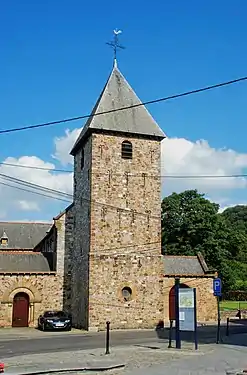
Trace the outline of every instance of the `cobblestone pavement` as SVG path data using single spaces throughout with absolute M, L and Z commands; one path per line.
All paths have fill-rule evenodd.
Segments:
M 160 344 L 154 343 L 155 345 L 143 346 L 116 347 L 111 349 L 110 355 L 106 355 L 102 349 L 87 350 L 72 352 L 63 352 L 44 354 L 25 355 L 21 356 L 1 359 L 5 364 L 6 368 L 6 373 L 23 373 L 43 370 L 54 369 L 96 367 L 107 367 L 125 364 L 124 368 L 116 370 L 108 371 L 109 375 L 121 375 L 137 369 L 147 370 L 155 365 L 169 363 L 174 360 L 182 358 L 199 357 L 213 351 L 213 347 L 209 345 L 204 345 L 201 349 L 196 352 L 192 350 L 192 344 L 185 344 L 184 349 L 180 351 L 172 349 L 167 349 L 167 344 Z
M 50 369 L 81 368 L 90 367 L 95 369 L 94 375 L 102 374 L 102 371 L 97 372 L 97 367 L 108 367 L 124 364 L 125 368 L 115 369 L 107 371 L 107 375 L 162 375 L 166 374 L 173 375 L 226 375 L 227 370 L 247 368 L 247 335 L 236 335 L 221 345 L 211 344 L 200 345 L 199 350 L 195 352 L 191 343 L 183 343 L 183 350 L 167 349 L 167 343 L 156 343 L 145 345 L 131 345 L 128 347 L 112 347 L 110 355 L 105 355 L 104 350 L 102 349 L 83 350 L 74 352 L 65 352 L 61 351 L 56 353 L 25 355 L 17 356 L 9 358 L 1 358 L 6 367 L 6 375 L 11 374 L 24 374 L 28 372 L 42 371 Z M 78 370 L 74 375 L 81 374 Z
M 178 360 L 150 367 L 148 371 L 136 370 L 136 369 L 130 372 L 131 375 L 162 375 L 166 374 L 173 375 L 226 375 L 226 371 L 233 370 L 239 370 L 241 373 L 247 366 L 247 348 L 238 346 L 217 346 L 213 352 L 209 353 L 205 353 L 205 355 L 199 356 L 192 358 L 179 358 Z M 125 375 L 130 375 L 126 373 Z

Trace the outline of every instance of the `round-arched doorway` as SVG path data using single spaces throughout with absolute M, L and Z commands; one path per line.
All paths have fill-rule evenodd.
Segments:
M 28 327 L 29 317 L 29 295 L 23 292 L 19 292 L 14 296 L 13 301 L 12 325 L 12 327 Z
M 176 316 L 175 318 L 175 286 L 174 286 L 170 289 L 169 296 L 169 320 L 175 320 Z M 189 286 L 185 284 L 179 284 L 179 288 L 189 288 Z

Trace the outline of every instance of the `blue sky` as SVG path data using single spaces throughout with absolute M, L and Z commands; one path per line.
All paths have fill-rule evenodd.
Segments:
M 112 29 L 118 28 L 122 29 L 121 42 L 127 48 L 119 54 L 119 65 L 120 69 L 143 101 L 165 96 L 247 75 L 247 52 L 246 48 L 247 28 L 246 18 L 247 2 L 243 0 L 227 1 L 198 1 L 194 0 L 154 1 L 145 3 L 139 0 L 122 2 L 106 1 L 83 2 L 78 0 L 2 0 L 0 7 L 0 37 L 1 60 L 0 79 L 1 83 L 0 98 L 0 128 L 4 129 L 60 119 L 89 113 L 110 71 L 112 64 L 112 52 L 105 43 L 112 39 Z M 239 84 L 209 92 L 150 106 L 152 114 L 169 137 L 185 138 L 193 142 L 200 139 L 206 139 L 211 147 L 218 149 L 224 147 L 232 149 L 240 153 L 246 153 L 246 97 L 247 81 Z M 81 122 L 55 126 L 37 130 L 1 135 L 0 161 L 10 157 L 18 158 L 24 155 L 34 156 L 61 167 L 60 163 L 50 156 L 54 151 L 54 138 L 63 136 L 66 128 L 74 129 L 82 126 Z M 234 194 L 243 200 L 246 192 L 242 190 Z M 32 219 L 36 214 L 28 213 Z

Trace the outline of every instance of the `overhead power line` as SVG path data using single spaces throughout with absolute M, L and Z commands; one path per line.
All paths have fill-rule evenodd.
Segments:
M 28 169 L 41 170 L 47 171 L 60 172 L 64 172 L 71 173 L 74 171 L 70 170 L 60 169 L 50 168 L 42 167 L 27 165 L 14 164 L 12 163 L 0 162 L 0 166 L 1 165 L 12 167 L 24 168 Z
M 243 81 L 247 80 L 247 76 L 232 80 L 197 89 L 188 91 L 181 93 L 168 96 L 136 104 L 129 106 L 124 107 L 105 111 L 87 115 L 78 116 L 60 120 L 43 123 L 7 129 L 0 130 L 0 134 L 3 134 L 32 129 L 39 128 L 66 123 L 98 116 L 129 109 L 161 102 L 187 96 L 198 93 L 207 91 L 221 87 L 231 85 Z
M 57 195 L 61 195 L 68 198 L 73 198 L 73 195 L 57 190 L 48 188 L 41 185 L 35 184 L 25 180 L 20 179 L 0 173 L 0 177 L 11 181 L 12 182 L 18 183 L 18 184 L 33 188 L 35 189 L 42 190 L 45 192 L 53 193 L 53 194 Z
M 207 179 L 228 178 L 247 178 L 247 174 L 242 173 L 244 174 L 239 174 L 217 175 L 193 175 L 189 174 L 181 175 L 172 175 L 174 174 L 161 175 L 155 176 L 157 175 L 152 175 L 146 174 L 145 177 L 148 178 L 154 178 L 158 177 L 170 179 Z M 38 167 L 26 165 L 13 164 L 11 163 L 0 162 L 0 165 L 4 165 L 12 167 L 18 167 L 22 168 L 38 170 L 42 170 L 54 172 L 58 172 L 73 173 L 73 170 L 59 169 L 48 168 L 42 167 Z M 132 177 L 142 177 L 142 173 L 136 174 L 131 174 L 131 173 L 127 176 Z M 104 172 L 98 172 L 94 174 L 104 175 L 108 175 L 110 173 Z M 122 176 L 125 174 L 121 173 L 112 173 L 112 176 Z M 61 193 L 63 192 L 58 192 Z
M 19 179 L 3 174 L 0 173 L 0 177 L 7 180 L 8 181 L 34 189 L 39 190 L 43 192 L 56 195 L 61 196 L 62 199 L 59 199 L 70 203 L 73 198 L 73 195 L 60 191 L 44 187 L 44 186 L 28 182 L 29 181 Z M 131 209 L 121 207 L 110 204 L 97 201 L 83 197 L 80 197 L 81 201 L 84 202 L 110 208 L 110 209 L 119 210 L 119 212 L 126 212 L 130 213 Z M 143 212 L 135 211 L 135 215 L 139 215 L 155 219 L 160 219 L 160 217 L 158 216 L 154 216 L 150 214 L 147 212 Z M 32 190 L 28 190 L 28 192 L 32 193 L 34 191 Z M 10 185 L 14 188 L 16 186 Z M 49 197 L 52 198 L 51 194 Z M 71 199 L 70 201 L 67 199 Z M 58 198 L 53 197 L 56 199 Z M 41 195 L 41 193 L 38 194 Z
M 23 191 L 31 193 L 44 197 L 54 199 L 65 202 L 70 203 L 71 203 L 71 201 L 61 198 L 53 196 L 50 196 L 43 193 L 40 193 L 36 191 L 30 190 L 23 188 L 22 188 L 18 186 L 14 186 L 10 184 L 2 182 L 0 182 L 1 185 L 17 189 Z
M 39 195 L 53 199 L 52 198 L 66 202 L 70 203 L 73 199 L 73 195 L 57 190 L 44 187 L 44 186 L 28 182 L 29 181 L 19 179 L 0 173 L 1 178 L 14 183 L 25 187 L 26 188 L 21 188 L 17 186 L 11 185 L 4 183 L 0 184 L 7 186 Z M 96 201 L 84 197 L 80 197 L 81 201 L 89 203 L 116 210 L 120 212 L 126 212 L 130 213 L 133 211 L 130 209 L 121 207 L 113 205 L 108 203 Z M 148 212 L 144 212 L 134 211 L 134 215 L 140 215 L 151 218 L 156 219 L 160 219 L 160 217 L 152 215 Z M 33 190 L 26 190 L 27 187 Z M 44 193 L 50 194 L 46 196 Z M 226 177 L 225 175 L 221 177 Z M 214 177 L 216 176 L 211 176 Z

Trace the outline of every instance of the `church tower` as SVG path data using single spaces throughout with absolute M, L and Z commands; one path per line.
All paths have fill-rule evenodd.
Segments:
M 161 252 L 161 189 L 160 166 L 160 142 L 166 136 L 143 105 L 115 64 L 107 82 L 96 103 L 91 116 L 86 123 L 71 152 L 74 157 L 74 201 L 75 223 L 73 261 L 72 302 L 73 323 L 79 328 L 94 330 L 103 330 L 108 319 L 111 323 L 111 328 L 153 328 L 163 317 L 163 262 Z

